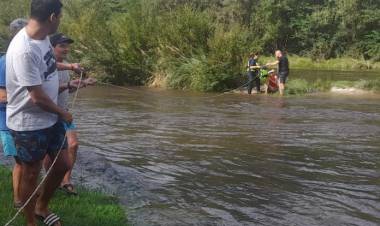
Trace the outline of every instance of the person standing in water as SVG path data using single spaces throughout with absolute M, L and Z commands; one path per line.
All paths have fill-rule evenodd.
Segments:
M 259 54 L 257 53 L 252 53 L 249 55 L 249 59 L 247 64 L 248 80 L 248 85 L 247 89 L 249 95 L 250 93 L 251 95 L 253 87 L 253 83 L 255 83 L 257 93 L 260 93 L 260 82 L 259 71 L 260 67 L 258 64 L 258 58 Z
M 275 56 L 277 59 L 276 61 L 266 64 L 266 66 L 276 66 L 277 64 L 278 76 L 278 81 L 280 94 L 281 96 L 284 94 L 285 88 L 285 84 L 287 80 L 289 73 L 289 63 L 288 58 L 284 55 L 283 55 L 282 51 L 278 50 L 275 51 Z

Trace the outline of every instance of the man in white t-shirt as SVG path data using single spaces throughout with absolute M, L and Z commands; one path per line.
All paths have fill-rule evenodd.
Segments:
M 27 26 L 18 33 L 11 42 L 6 55 L 6 84 L 8 105 L 7 106 L 7 125 L 10 130 L 15 142 L 17 150 L 17 157 L 22 166 L 22 175 L 20 189 L 21 201 L 26 202 L 36 188 L 38 177 L 44 157 L 48 155 L 54 158 L 60 149 L 66 149 L 67 145 L 64 141 L 65 131 L 62 123 L 58 123 L 58 118 L 71 124 L 73 119 L 71 114 L 57 105 L 58 89 L 59 85 L 55 57 L 48 36 L 56 32 L 60 23 L 62 4 L 59 0 L 32 0 L 30 18 Z M 25 208 L 24 212 L 28 226 L 37 226 L 35 220 L 36 216 L 46 224 L 57 226 L 61 225 L 59 217 L 49 211 L 48 204 L 55 190 L 59 185 L 67 169 L 66 161 L 67 155 L 61 154 L 49 175 L 48 175 L 37 200 L 33 198 Z

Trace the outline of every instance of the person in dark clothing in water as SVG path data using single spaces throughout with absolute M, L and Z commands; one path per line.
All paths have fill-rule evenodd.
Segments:
M 282 96 L 284 93 L 285 88 L 285 84 L 289 74 L 289 63 L 288 59 L 280 50 L 276 50 L 275 52 L 275 56 L 277 59 L 277 60 L 271 63 L 266 64 L 266 66 L 272 66 L 279 65 L 277 66 L 278 72 L 278 80 L 280 95 Z
M 253 87 L 253 83 L 255 83 L 257 93 L 260 93 L 260 84 L 259 71 L 260 67 L 258 63 L 258 58 L 259 54 L 257 53 L 251 53 L 249 57 L 249 59 L 247 64 L 248 80 L 249 78 L 248 85 L 248 94 L 251 94 L 252 92 Z

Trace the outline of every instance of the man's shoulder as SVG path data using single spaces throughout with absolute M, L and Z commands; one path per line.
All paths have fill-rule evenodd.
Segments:
M 43 42 L 36 42 L 29 38 L 28 37 L 25 32 L 19 32 L 13 39 L 10 44 L 8 49 L 8 53 L 12 55 L 41 55 L 42 53 L 41 49 L 41 45 L 43 45 Z

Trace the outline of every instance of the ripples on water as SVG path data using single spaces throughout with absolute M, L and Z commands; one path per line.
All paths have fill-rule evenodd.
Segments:
M 133 169 L 142 184 L 138 189 L 131 189 L 121 181 L 118 186 L 124 187 L 124 192 L 118 195 L 127 199 L 128 213 L 132 223 L 138 225 L 380 225 L 380 177 L 379 173 L 380 153 L 380 96 L 352 98 L 348 96 L 332 97 L 327 95 L 282 98 L 262 96 L 255 97 L 230 95 L 207 99 L 198 94 L 179 92 L 140 89 L 136 92 L 103 88 L 91 88 L 82 92 L 80 96 L 77 121 L 83 148 L 91 149 L 126 169 Z M 126 182 L 131 178 L 123 178 Z

